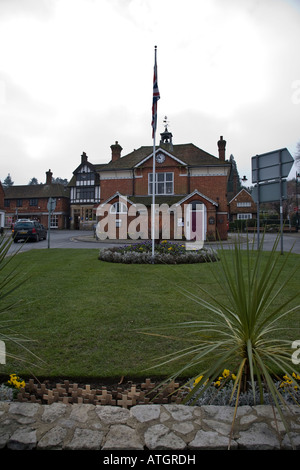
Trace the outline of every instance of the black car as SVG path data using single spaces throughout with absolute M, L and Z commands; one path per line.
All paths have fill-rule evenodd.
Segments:
M 39 223 L 35 221 L 20 221 L 15 224 L 12 233 L 12 237 L 15 243 L 16 243 L 20 240 L 28 241 L 27 240 L 39 241 L 47 238 L 47 231 L 44 226 Z

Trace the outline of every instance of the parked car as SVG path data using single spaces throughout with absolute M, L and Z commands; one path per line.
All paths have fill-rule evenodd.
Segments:
M 35 221 L 20 221 L 15 224 L 12 230 L 12 238 L 16 244 L 19 240 L 28 240 L 39 241 L 47 238 L 47 231 L 44 226 L 39 223 Z

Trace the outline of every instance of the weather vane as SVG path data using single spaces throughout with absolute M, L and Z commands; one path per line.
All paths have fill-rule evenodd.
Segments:
M 167 118 L 167 117 L 166 115 L 163 122 L 165 127 L 165 131 L 168 131 L 167 127 L 168 127 L 169 122 Z

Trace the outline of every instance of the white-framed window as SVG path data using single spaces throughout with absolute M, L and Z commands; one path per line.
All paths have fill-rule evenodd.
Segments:
M 240 220 L 245 220 L 252 219 L 252 214 L 250 213 L 240 213 L 242 214 L 237 214 L 237 219 Z
M 237 202 L 237 207 L 251 207 L 251 202 Z
M 50 220 L 50 228 L 58 228 L 58 216 L 54 214 L 52 214 Z
M 80 186 L 72 187 L 71 190 L 70 195 L 71 203 L 86 202 L 92 202 L 92 203 L 100 201 L 100 186 L 98 185 L 96 186 Z
M 95 211 L 92 211 L 94 210 L 90 208 L 86 208 L 84 213 L 85 215 L 85 219 L 86 221 L 91 220 L 96 220 L 96 215 Z
M 77 187 L 76 190 L 76 199 L 79 200 L 90 200 L 88 201 L 94 200 L 95 196 L 95 188 L 93 187 Z
M 111 214 L 127 214 L 128 211 L 127 206 L 125 203 L 121 202 L 116 202 L 111 206 L 110 211 Z
M 174 194 L 174 173 L 172 172 L 158 172 L 160 173 L 155 173 L 155 194 L 162 195 Z M 148 193 L 150 196 L 153 192 L 153 174 L 149 172 L 148 179 Z

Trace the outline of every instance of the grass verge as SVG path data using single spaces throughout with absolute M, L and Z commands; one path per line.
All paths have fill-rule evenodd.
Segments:
M 205 318 L 206 312 L 197 304 L 183 296 L 182 288 L 198 294 L 197 285 L 204 285 L 217 296 L 221 295 L 210 271 L 215 263 L 171 266 L 165 265 L 128 265 L 102 262 L 98 260 L 98 250 L 82 249 L 53 249 L 49 250 L 34 250 L 19 254 L 13 262 L 29 280 L 13 293 L 14 300 L 24 300 L 16 311 L 3 314 L 2 321 L 12 317 L 16 322 L 14 329 L 32 339 L 29 349 L 44 361 L 44 365 L 34 366 L 9 360 L 6 365 L 0 365 L 1 374 L 16 373 L 20 376 L 64 377 L 71 379 L 76 377 L 89 378 L 139 377 L 143 379 L 147 376 L 166 377 L 172 374 L 179 366 L 169 364 L 151 371 L 146 369 L 157 362 L 158 357 L 184 347 L 186 338 L 175 337 L 177 333 L 170 328 L 163 337 L 146 336 L 138 333 L 144 328 L 151 329 L 155 332 L 157 327 Z M 286 325 L 288 335 L 289 329 L 299 325 L 299 313 L 294 313 Z M 299 281 L 298 277 L 293 279 L 283 296 L 298 289 Z M 291 270 L 294 254 L 285 269 Z M 293 330 L 290 341 L 297 339 Z M 7 349 L 14 348 L 14 344 L 6 344 Z M 199 371 L 191 370 L 189 374 L 194 375 Z

